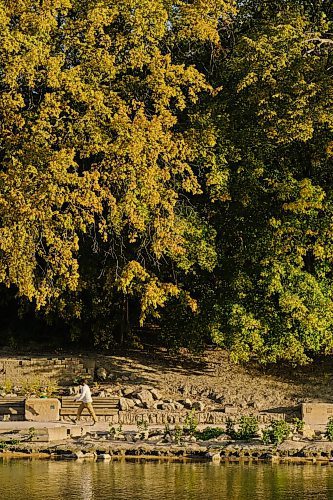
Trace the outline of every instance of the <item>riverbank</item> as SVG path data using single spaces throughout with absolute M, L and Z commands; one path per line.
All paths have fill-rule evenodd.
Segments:
M 211 440 L 206 442 L 184 443 L 177 444 L 173 443 L 153 443 L 148 441 L 132 442 L 123 442 L 108 440 L 102 435 L 90 435 L 89 437 L 73 439 L 54 443 L 34 443 L 24 442 L 12 444 L 8 443 L 8 446 L 0 451 L 0 458 L 7 459 L 14 458 L 69 459 L 80 460 L 84 459 L 97 460 L 124 459 L 138 458 L 143 459 L 199 460 L 212 461 L 216 462 L 228 460 L 236 461 L 245 460 L 276 462 L 283 462 L 288 461 L 304 463 L 333 462 L 333 443 L 326 441 L 296 441 L 288 440 L 279 445 L 264 445 L 258 439 L 250 442 L 228 441 L 223 442 Z

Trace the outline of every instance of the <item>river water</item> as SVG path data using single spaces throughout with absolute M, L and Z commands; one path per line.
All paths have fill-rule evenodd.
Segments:
M 333 465 L 312 465 L 248 463 L 232 463 L 222 464 L 191 462 L 182 463 L 162 461 L 158 462 L 119 461 L 105 462 L 78 461 L 14 460 L 0 460 L 0 500 L 25 500 L 42 499 L 48 500 L 93 499 L 128 500 L 132 499 L 149 500 L 213 500 L 217 499 L 240 500 L 284 500 L 333 499 Z

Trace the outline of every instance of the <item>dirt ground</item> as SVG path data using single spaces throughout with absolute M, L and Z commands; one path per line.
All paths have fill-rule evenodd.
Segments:
M 236 365 L 230 362 L 228 355 L 225 351 L 211 348 L 198 357 L 185 352 L 180 355 L 170 355 L 164 350 L 153 349 L 149 351 L 131 351 L 124 353 L 115 353 L 111 356 L 98 356 L 96 366 L 105 367 L 113 383 L 104 385 L 112 387 L 115 394 L 125 386 L 139 385 L 158 388 L 165 398 L 176 400 L 187 398 L 205 403 L 206 408 L 230 405 L 237 406 L 242 413 L 261 411 L 289 412 L 302 402 L 333 402 L 333 367 L 332 358 L 317 360 L 312 364 L 304 367 L 294 368 L 283 366 L 266 369 L 253 365 Z

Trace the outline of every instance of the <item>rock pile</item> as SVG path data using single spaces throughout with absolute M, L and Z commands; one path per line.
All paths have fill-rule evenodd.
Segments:
M 141 386 L 139 387 L 125 387 L 119 391 L 120 393 L 120 409 L 124 411 L 134 408 L 135 409 L 143 409 L 169 411 L 180 411 L 184 409 L 204 409 L 205 405 L 201 402 L 193 402 L 189 399 L 185 400 L 176 400 L 168 398 L 164 398 L 160 391 L 158 389 L 151 387 Z

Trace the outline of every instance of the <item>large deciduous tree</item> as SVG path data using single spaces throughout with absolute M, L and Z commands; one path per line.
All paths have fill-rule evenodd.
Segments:
M 218 344 L 229 346 L 235 360 L 248 360 L 254 357 L 263 362 L 284 360 L 303 363 L 316 353 L 331 352 L 333 347 L 332 256 L 332 166 L 333 94 L 332 70 L 333 66 L 332 19 L 329 4 L 324 2 L 240 2 L 238 15 L 231 29 L 223 34 L 227 51 L 216 61 L 213 79 L 215 86 L 222 86 L 222 91 L 206 105 L 216 129 L 216 146 L 209 175 L 224 180 L 215 194 L 215 208 L 211 205 L 210 210 L 217 231 L 219 262 L 213 279 L 208 280 L 212 287 L 200 291 L 205 306 L 202 310 L 202 322 Z
M 187 119 L 187 110 L 203 94 L 212 90 L 205 77 L 193 64 L 173 59 L 173 47 L 186 45 L 187 49 L 206 44 L 219 45 L 218 22 L 227 24 L 235 11 L 233 2 L 228 0 L 186 2 L 159 0 L 89 1 L 51 0 L 0 1 L 0 147 L 1 163 L 0 186 L 0 280 L 8 286 L 15 285 L 19 295 L 35 302 L 37 309 L 69 304 L 78 291 L 96 286 L 86 278 L 99 279 L 104 287 L 120 289 L 125 293 L 137 293 L 141 298 L 141 317 L 164 304 L 168 297 L 182 295 L 182 284 L 174 280 L 173 266 L 190 270 L 194 265 L 212 270 L 215 262 L 214 233 L 188 200 L 187 195 L 197 195 L 202 191 L 192 167 L 194 151 L 184 129 L 178 123 Z M 195 307 L 194 301 L 188 299 L 189 306 Z M 161 266 L 167 268 L 163 276 Z
M 0 0 L 0 281 L 50 316 L 65 318 L 75 334 L 86 327 L 97 340 L 108 344 L 114 325 L 137 313 L 137 320 L 155 315 L 167 344 L 195 346 L 211 340 L 230 349 L 235 360 L 306 362 L 313 354 L 333 351 L 333 247 L 332 242 L 333 68 L 332 7 L 328 0 L 241 0 L 178 0 L 70 1 Z M 128 313 L 128 296 L 134 297 Z

